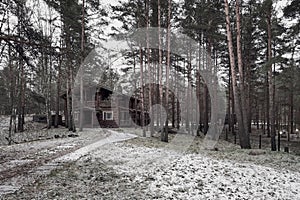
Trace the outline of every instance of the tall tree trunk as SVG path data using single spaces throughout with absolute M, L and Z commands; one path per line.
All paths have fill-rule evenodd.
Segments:
M 68 127 L 69 131 L 75 131 L 74 124 L 73 125 L 72 107 L 72 67 L 71 60 L 72 56 L 70 55 L 71 51 L 71 41 L 69 29 L 68 31 L 66 27 L 65 42 L 66 42 L 67 56 L 66 62 L 67 68 L 67 84 L 66 88 L 67 88 L 66 92 L 66 96 L 67 100 L 66 99 L 67 107 L 68 123 Z
M 58 128 L 59 120 L 60 104 L 60 95 L 61 85 L 60 87 L 61 81 L 61 56 L 60 54 L 58 60 L 59 58 L 58 71 L 57 84 L 56 89 L 57 87 L 56 102 L 56 112 L 55 117 L 54 128 Z
M 46 77 L 47 83 L 47 87 L 46 91 L 47 95 L 46 94 L 47 102 L 47 111 L 48 125 L 48 129 L 50 129 L 52 125 L 52 121 L 51 104 L 51 92 L 52 86 L 51 88 L 52 82 L 52 78 L 51 65 L 52 61 L 50 56 L 46 56 L 45 58 L 46 60 L 45 64 L 46 68 L 46 73 L 47 79 Z
M 162 141 L 167 142 L 168 142 L 168 129 L 169 111 L 169 72 L 171 61 L 171 52 L 170 46 L 171 38 L 171 0 L 168 0 L 168 19 L 167 26 L 168 24 L 167 31 L 167 56 L 166 75 L 166 92 L 165 96 L 166 100 L 165 101 L 166 111 L 166 115 L 165 128 L 164 133 L 162 137 Z
M 242 54 L 241 35 L 241 28 L 240 5 L 240 1 L 238 0 L 236 2 L 236 16 L 237 36 L 237 51 L 238 61 L 239 77 L 240 85 L 239 83 L 240 93 L 240 102 L 242 110 L 242 118 L 244 129 L 244 134 L 246 138 L 249 138 L 248 125 L 248 115 L 249 109 L 247 106 L 247 97 L 246 99 L 247 91 L 245 85 L 245 79 L 244 74 L 245 74 L 244 70 Z M 249 148 L 250 146 L 250 139 L 249 141 Z
M 205 84 L 204 85 L 204 93 L 203 110 L 203 119 L 204 127 L 203 125 L 204 130 L 203 131 L 204 135 L 206 135 L 208 131 L 209 127 L 209 106 L 208 108 L 209 104 L 209 93 L 207 84 L 209 84 L 207 83 Z M 205 65 L 205 55 L 203 52 L 203 58 L 202 56 L 203 64 L 203 68 Z M 203 48 L 205 44 L 203 41 Z M 207 68 L 204 69 L 207 70 Z
M 295 46 L 292 51 L 291 62 L 292 60 L 291 67 L 291 71 L 290 88 L 289 100 L 290 102 L 289 119 L 289 124 L 288 137 L 288 141 L 290 141 L 290 135 L 293 134 L 294 122 L 294 72 L 295 74 L 294 60 Z
M 269 99 L 269 103 L 270 109 L 269 114 L 271 133 L 270 131 L 271 137 L 271 149 L 272 151 L 276 151 L 276 141 L 275 136 L 276 138 L 275 127 L 275 112 L 274 95 L 275 93 L 273 83 L 274 85 L 273 74 L 273 66 L 271 62 L 272 60 L 272 32 L 271 28 L 272 24 L 271 25 L 272 6 L 272 0 L 270 0 L 271 4 L 268 10 L 267 17 L 268 40 L 268 61 L 269 65 L 268 76 Z
M 23 132 L 24 130 L 24 122 L 25 100 L 25 89 L 24 84 L 25 86 L 25 81 L 24 64 L 21 52 L 20 50 L 19 55 L 19 69 L 21 73 L 21 77 L 19 77 L 19 91 L 18 110 L 18 130 L 19 132 Z M 23 5 L 17 8 L 19 9 L 17 11 L 18 15 L 18 36 L 20 37 L 22 36 L 22 32 L 24 27 L 23 23 L 23 9 L 24 11 Z M 21 43 L 18 48 L 23 49 L 23 45 Z
M 145 122 L 145 115 L 144 110 L 145 112 L 144 105 L 144 85 L 144 55 L 143 51 L 142 46 L 143 45 L 139 44 L 139 49 L 140 73 L 140 94 L 137 95 L 140 96 L 141 104 L 141 108 L 140 115 L 139 120 L 140 118 L 140 124 L 142 127 L 143 138 L 144 137 L 146 137 Z M 142 22 L 142 17 L 140 16 L 138 16 L 138 28 L 142 27 L 141 20 Z
M 201 67 L 201 42 L 199 42 L 199 48 L 198 52 L 199 58 L 198 69 L 196 75 L 196 91 L 197 101 L 199 108 L 198 113 L 199 111 L 199 116 L 197 132 L 197 136 L 198 136 L 202 135 L 199 133 L 202 131 L 201 110 L 201 105 L 200 107 L 201 103 L 201 73 L 200 75 Z
M 176 97 L 178 98 L 176 102 L 176 127 L 178 131 L 180 128 L 180 102 L 179 95 L 180 97 L 179 92 L 179 84 L 180 86 L 179 80 L 180 82 L 179 77 L 179 73 L 180 72 L 176 71 L 176 76 L 175 81 L 176 87 L 175 85 L 176 89 Z M 178 60 L 177 62 L 177 67 L 178 65 Z
M 198 136 L 202 135 L 199 133 L 202 132 L 202 122 L 201 117 L 202 119 L 201 108 L 201 102 L 202 104 L 201 97 L 202 99 L 201 92 L 201 73 L 200 75 L 201 69 L 201 61 L 202 47 L 201 49 L 202 41 L 202 32 L 199 37 L 200 37 L 199 44 L 198 42 L 199 47 L 198 52 L 198 58 L 199 60 L 198 67 L 196 75 L 197 76 L 196 79 L 197 83 L 196 85 L 197 101 L 199 108 L 198 113 L 199 111 L 199 116 L 197 132 L 197 136 Z
M 191 128 L 190 124 L 191 120 L 190 116 L 191 116 L 191 106 L 190 102 L 191 96 L 190 98 L 191 84 L 191 62 L 192 58 L 191 57 L 192 55 L 191 50 L 191 44 L 187 44 L 189 45 L 188 55 L 187 68 L 188 66 L 187 73 L 187 82 L 186 97 L 186 101 L 185 101 L 187 105 L 186 116 L 186 129 L 189 135 L 191 132 Z
M 146 20 L 147 36 L 146 34 L 147 40 L 147 55 L 148 71 L 149 87 L 149 97 L 148 101 L 149 105 L 148 106 L 150 114 L 150 136 L 153 137 L 154 133 L 154 119 L 153 110 L 149 108 L 152 106 L 152 84 L 152 68 L 150 60 L 150 55 L 149 40 L 149 28 L 150 24 L 149 20 L 150 8 L 150 0 L 146 0 L 146 12 L 147 12 L 146 16 Z
M 209 98 L 208 98 L 209 96 L 208 89 L 206 85 L 204 85 L 204 96 L 203 107 L 204 113 L 203 117 L 204 127 L 202 128 L 204 128 L 203 132 L 205 136 L 208 131 L 209 127 L 208 122 L 209 124 L 209 106 L 208 108 L 209 102 Z
M 238 121 L 239 132 L 239 136 L 241 148 L 245 148 L 247 149 L 251 148 L 249 135 L 247 132 L 245 125 L 246 124 L 243 119 L 244 114 L 243 113 L 243 109 L 240 98 L 239 93 L 243 92 L 245 91 L 241 91 L 238 87 L 237 80 L 237 74 L 235 68 L 235 58 L 233 46 L 232 35 L 230 25 L 229 9 L 228 0 L 225 0 L 225 5 L 226 21 L 227 37 L 228 43 L 228 47 L 230 58 L 230 62 L 232 79 L 233 89 L 233 93 L 235 101 L 236 112 Z
M 236 117 L 235 108 L 234 104 L 235 106 L 235 101 L 233 91 L 232 76 L 231 74 L 231 78 L 230 91 L 231 91 L 230 95 L 231 95 L 230 97 L 231 101 L 230 102 L 231 112 L 231 116 L 230 116 L 231 118 L 230 123 L 231 121 L 230 127 L 231 125 L 231 133 L 234 134 L 235 134 L 235 129 Z
M 161 29 L 161 2 L 162 1 L 158 0 L 158 41 L 159 39 L 158 44 L 159 57 L 158 70 L 159 88 L 159 102 L 162 108 L 163 102 L 163 95 L 162 78 L 162 52 Z M 159 114 L 158 125 L 163 125 L 162 120 L 162 115 L 161 117 L 162 110 L 160 110 Z M 161 130 L 161 141 L 164 141 L 164 132 L 165 131 Z
M 269 109 L 270 105 L 269 96 L 269 83 L 268 70 L 265 75 L 265 84 L 264 82 L 265 89 L 264 108 L 264 131 L 263 129 L 264 134 L 265 134 L 267 130 L 267 137 L 271 137 L 270 132 L 270 120 L 269 116 L 270 118 L 269 112 L 270 114 Z
M 24 121 L 25 107 L 25 84 L 26 86 L 25 80 L 25 76 L 24 61 L 23 63 L 22 58 L 20 58 L 21 75 L 20 80 L 21 78 L 20 87 L 20 104 L 18 120 L 18 130 L 19 132 L 23 132 L 24 131 L 24 127 L 25 119 Z
M 83 67 L 81 66 L 80 69 L 79 74 L 80 72 L 80 112 L 79 127 L 79 131 L 81 131 L 83 130 L 83 126 L 84 110 L 83 111 L 84 103 L 83 85 Z M 84 49 L 85 31 L 84 25 L 85 15 L 85 0 L 82 0 L 82 15 L 81 32 L 81 64 L 82 65 L 84 61 Z
M 139 48 L 140 56 L 140 82 L 141 96 L 140 94 L 141 98 L 141 119 L 140 117 L 141 121 L 141 124 L 143 132 L 143 137 L 146 137 L 145 124 L 145 119 L 144 115 L 145 117 L 144 108 L 144 72 L 142 71 L 144 71 L 143 67 L 144 69 L 143 62 L 143 51 L 141 46 L 139 47 L 140 49 Z
M 228 112 L 227 119 L 229 132 L 233 131 L 232 130 L 232 128 L 231 124 L 232 126 L 231 120 L 232 122 L 232 116 L 230 116 L 234 113 L 231 113 L 231 107 L 232 109 L 231 102 L 232 97 L 231 99 L 232 94 L 231 87 L 232 89 L 231 73 L 229 69 L 229 75 L 228 90 Z
M 15 75 L 12 63 L 11 54 L 11 45 L 9 45 L 8 48 L 8 61 L 9 71 L 10 89 L 10 94 L 9 92 L 10 100 L 10 111 L 11 115 L 10 116 L 9 127 L 8 144 L 11 145 L 12 143 L 12 137 L 13 125 L 13 121 L 15 121 L 15 115 L 16 115 L 14 106 L 15 86 Z M 10 21 L 8 16 L 7 23 L 8 36 L 9 34 L 10 36 Z M 10 14 L 8 8 L 7 12 L 7 16 L 11 15 Z

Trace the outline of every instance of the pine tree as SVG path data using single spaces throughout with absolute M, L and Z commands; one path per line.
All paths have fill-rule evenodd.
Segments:
M 239 130 L 239 136 L 241 148 L 247 148 L 245 149 L 251 148 L 249 135 L 246 124 L 245 117 L 244 119 L 245 113 L 245 108 L 241 101 L 243 101 L 245 97 L 243 89 L 242 82 L 243 79 L 239 79 L 239 86 L 238 84 L 236 68 L 235 63 L 235 56 L 233 47 L 232 34 L 230 25 L 231 25 L 229 13 L 229 5 L 227 0 L 225 0 L 225 4 L 226 22 L 227 32 L 228 46 L 230 58 L 231 71 L 233 88 L 233 92 L 235 101 L 235 105 Z M 240 4 L 236 3 L 237 26 L 238 34 L 237 32 L 238 36 L 240 34 L 239 30 L 240 28 L 238 20 L 239 10 L 239 5 Z M 241 77 L 241 70 L 241 69 L 239 69 L 239 74 Z M 240 45 L 238 39 L 237 44 L 238 45 Z M 241 52 L 237 53 L 241 54 Z M 237 56 L 239 57 L 242 55 Z

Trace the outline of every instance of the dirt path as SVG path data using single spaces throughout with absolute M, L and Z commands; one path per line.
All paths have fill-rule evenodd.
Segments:
M 105 144 L 113 142 L 126 140 L 135 137 L 135 136 L 128 134 L 124 134 L 109 130 L 105 131 L 93 130 L 87 130 L 81 133 L 80 132 L 81 137 L 71 138 L 63 138 L 46 141 L 37 141 L 24 144 L 0 147 L 1 151 L 1 156 L 2 158 L 0 164 L 0 200 L 3 195 L 15 192 L 24 186 L 34 182 L 46 175 L 51 173 L 55 169 L 63 167 L 68 162 L 75 161 L 83 156 Z

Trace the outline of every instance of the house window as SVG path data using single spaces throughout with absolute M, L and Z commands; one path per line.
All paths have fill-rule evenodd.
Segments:
M 104 111 L 103 114 L 103 120 L 113 120 L 113 111 Z

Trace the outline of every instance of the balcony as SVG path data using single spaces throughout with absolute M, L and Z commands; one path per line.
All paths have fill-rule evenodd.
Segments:
M 111 107 L 112 106 L 112 102 L 109 100 L 100 100 L 100 101 L 96 103 L 96 107 L 98 108 L 101 107 L 101 108 L 106 107 Z

